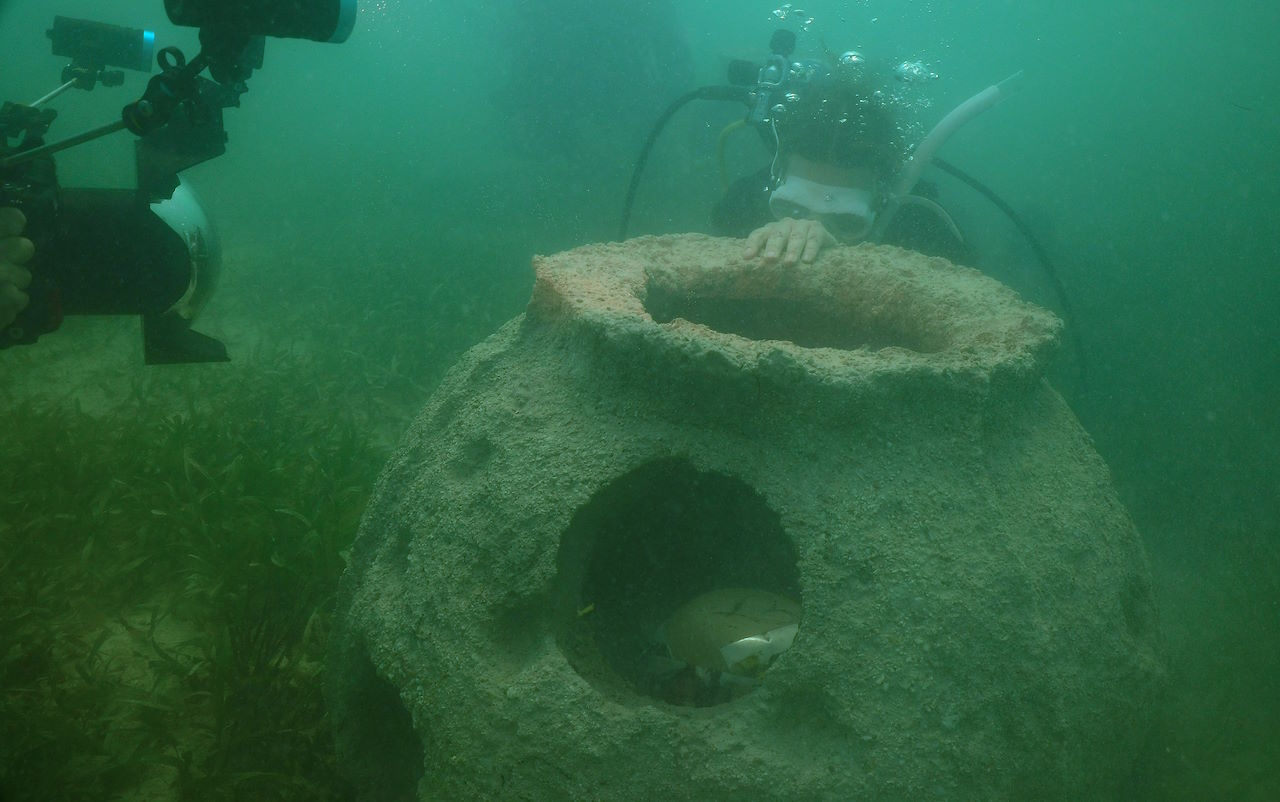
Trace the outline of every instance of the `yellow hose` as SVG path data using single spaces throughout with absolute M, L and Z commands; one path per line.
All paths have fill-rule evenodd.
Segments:
M 740 119 L 726 125 L 719 135 L 717 143 L 717 160 L 722 186 L 722 191 L 727 192 L 730 186 L 730 182 L 726 162 L 725 151 L 726 141 L 730 135 L 747 124 L 746 119 Z

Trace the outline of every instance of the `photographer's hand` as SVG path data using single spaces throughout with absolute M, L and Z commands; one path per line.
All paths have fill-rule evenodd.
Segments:
M 31 241 L 21 236 L 26 220 L 21 211 L 11 207 L 0 207 L 0 327 L 8 326 L 27 305 L 30 299 L 23 291 L 31 282 L 31 275 L 23 266 L 34 254 L 34 247 Z

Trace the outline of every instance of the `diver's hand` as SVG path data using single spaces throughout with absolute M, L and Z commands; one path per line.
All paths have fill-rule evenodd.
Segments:
M 21 211 L 11 207 L 0 207 L 0 327 L 9 325 L 28 304 L 30 298 L 22 291 L 30 284 L 31 274 L 22 266 L 34 255 L 34 247 L 31 241 L 21 236 L 26 221 Z
M 837 241 L 820 221 L 783 218 L 756 229 L 748 236 L 743 258 L 751 259 L 759 255 L 764 263 L 770 264 L 779 260 L 789 266 L 798 262 L 811 263 L 816 259 L 822 248 L 836 245 Z

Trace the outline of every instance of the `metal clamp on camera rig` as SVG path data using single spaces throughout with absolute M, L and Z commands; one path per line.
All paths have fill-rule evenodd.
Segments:
M 29 105 L 6 102 L 0 110 L 0 205 L 20 207 L 28 219 L 25 235 L 36 244 L 28 306 L 13 324 L 0 332 L 0 348 L 33 342 L 59 326 L 64 314 L 141 315 L 147 364 L 227 360 L 224 344 L 189 328 L 215 287 L 220 264 L 219 240 L 194 195 L 178 176 L 181 171 L 226 152 L 223 108 L 237 106 L 253 70 L 262 67 L 265 35 L 344 42 L 354 26 L 357 0 L 164 0 L 171 22 L 200 28 L 201 53 L 188 62 L 178 48 L 164 48 L 154 56 L 162 71 L 150 80 L 141 98 L 124 106 L 119 120 L 53 143 L 44 140 L 57 112 L 40 107 L 69 89 L 122 85 L 124 74 L 112 67 L 150 72 L 155 37 L 152 32 L 57 16 L 49 33 L 54 55 L 71 58 L 58 88 Z M 58 182 L 52 154 L 124 129 L 135 133 L 136 188 L 122 190 L 63 188 Z M 214 80 L 200 76 L 207 68 Z

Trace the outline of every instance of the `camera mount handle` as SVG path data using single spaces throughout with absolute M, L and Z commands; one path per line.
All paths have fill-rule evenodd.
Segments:
M 122 111 L 122 124 L 137 136 L 145 136 L 167 123 L 175 109 L 182 103 L 197 103 L 199 93 L 198 75 L 208 64 L 203 52 L 189 63 L 177 47 L 165 47 L 157 55 L 157 61 L 161 68 L 161 73 L 151 78 L 141 98 L 125 106 Z
M 12 167 L 97 139 L 126 128 L 140 137 L 151 133 L 165 124 L 180 103 L 198 101 L 199 86 L 196 78 L 208 63 L 203 54 L 199 55 L 189 63 L 178 48 L 170 47 L 161 50 L 157 55 L 157 61 L 161 68 L 161 73 L 151 78 L 141 98 L 125 106 L 119 120 L 43 146 L 21 151 L 0 160 L 0 169 Z M 43 102 L 74 84 L 80 78 L 75 78 L 35 103 Z

